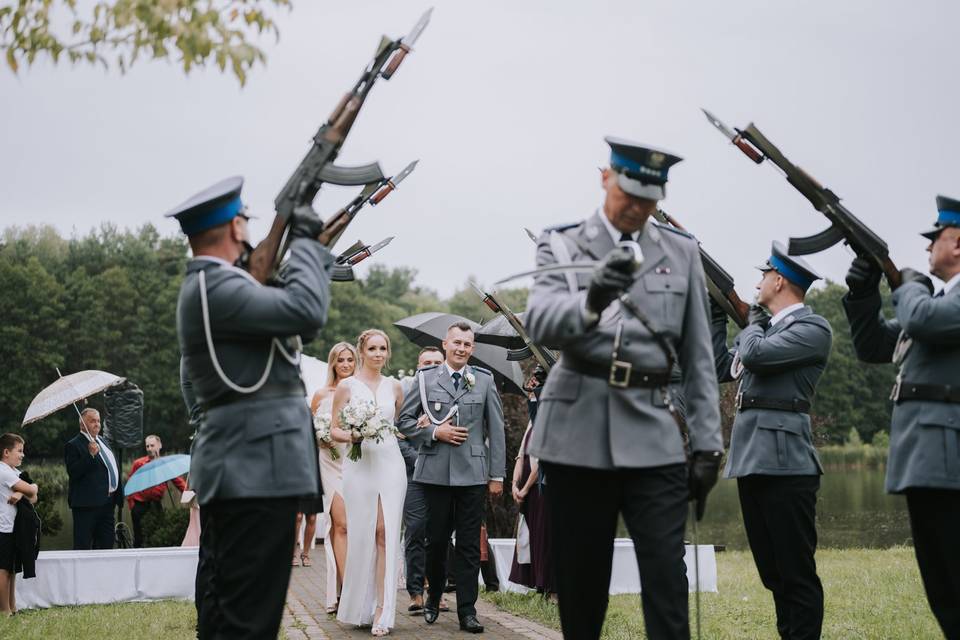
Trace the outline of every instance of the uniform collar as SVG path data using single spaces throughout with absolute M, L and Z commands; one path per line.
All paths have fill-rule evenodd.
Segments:
M 202 254 L 194 256 L 191 262 L 199 268 L 203 262 L 217 264 L 223 267 L 231 270 L 243 276 L 253 283 L 262 286 L 249 272 L 236 266 L 217 256 L 207 255 Z
M 455 372 L 460 374 L 465 375 L 467 371 L 467 365 L 458 370 L 453 369 L 448 362 L 444 361 L 444 366 L 446 369 L 448 376 L 452 377 Z
M 602 207 L 597 210 L 597 214 L 610 236 L 614 244 L 618 243 L 623 232 L 617 230 L 607 216 Z M 632 240 L 636 242 L 642 234 L 643 228 L 630 234 Z
M 944 296 L 948 293 L 955 287 L 960 283 L 960 273 L 957 273 L 948 281 L 944 284 L 943 290 Z
M 770 326 L 772 327 L 792 313 L 801 309 L 805 306 L 803 302 L 798 302 L 782 309 L 770 319 Z

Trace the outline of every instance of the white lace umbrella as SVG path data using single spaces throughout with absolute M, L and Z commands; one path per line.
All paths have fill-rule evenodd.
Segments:
M 33 400 L 27 410 L 21 426 L 37 421 L 71 404 L 102 391 L 115 384 L 122 383 L 126 379 L 107 372 L 96 370 L 85 370 L 62 377 L 41 391 Z

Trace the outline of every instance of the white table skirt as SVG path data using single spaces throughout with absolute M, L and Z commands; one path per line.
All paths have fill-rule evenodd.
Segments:
M 610 595 L 629 593 L 640 593 L 641 588 L 635 553 L 632 540 L 628 538 L 616 538 L 614 545 L 613 565 L 609 590 Z M 496 568 L 502 590 L 525 593 L 531 590 L 526 587 L 510 582 L 509 576 L 514 554 L 515 539 L 489 539 L 490 545 L 495 557 Z M 700 591 L 717 592 L 717 572 L 715 552 L 713 545 L 700 545 L 696 548 L 699 559 Z M 685 560 L 690 591 L 694 591 L 696 586 L 694 556 L 694 547 L 689 544 L 686 548 Z
M 169 599 L 192 599 L 194 595 L 198 548 L 169 547 L 165 548 L 88 551 L 45 551 L 40 553 L 37 561 L 36 578 L 25 579 L 19 574 L 16 583 L 17 608 L 44 608 L 54 606 L 92 604 Z

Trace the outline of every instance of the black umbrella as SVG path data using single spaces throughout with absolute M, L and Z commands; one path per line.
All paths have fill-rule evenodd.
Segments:
M 476 343 L 489 344 L 512 350 L 522 349 L 526 346 L 522 338 L 510 324 L 504 315 L 498 313 L 494 318 L 482 325 L 475 333 Z M 524 318 L 524 311 L 516 314 L 517 318 L 522 322 Z
M 467 322 L 476 332 L 480 330 L 480 325 L 458 315 L 438 312 L 427 312 L 401 319 L 393 324 L 410 340 L 421 347 L 432 346 L 442 349 L 442 341 L 445 337 L 450 326 L 458 322 Z M 507 359 L 507 349 L 489 344 L 482 344 L 478 341 L 474 347 L 474 351 L 469 363 L 488 369 L 493 373 L 497 382 L 502 383 L 504 391 L 524 395 L 523 386 L 523 374 L 518 364 Z

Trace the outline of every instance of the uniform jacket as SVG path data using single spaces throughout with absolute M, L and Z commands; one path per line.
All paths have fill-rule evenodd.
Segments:
M 68 488 L 68 504 L 70 508 L 100 507 L 109 504 L 121 504 L 122 496 L 122 483 L 118 482 L 118 489 L 112 495 L 108 495 L 109 483 L 109 473 L 100 455 L 90 456 L 88 448 L 88 440 L 84 434 L 79 433 L 65 444 L 64 457 L 69 479 Z
M 832 343 L 832 332 L 828 322 L 806 306 L 788 314 L 766 330 L 758 325 L 750 325 L 737 336 L 731 349 L 726 346 L 726 318 L 713 323 L 714 346 L 718 379 L 722 382 L 734 381 L 731 366 L 737 353 L 743 368 L 737 393 L 769 399 L 813 401 L 816 385 L 826 366 Z M 813 444 L 809 413 L 758 408 L 739 410 L 735 419 L 724 473 L 725 477 L 741 477 L 753 474 L 770 475 L 815 475 L 823 472 Z
M 893 296 L 896 318 L 888 321 L 881 316 L 881 297 L 878 293 L 858 298 L 844 297 L 844 307 L 851 326 L 853 342 L 859 359 L 871 363 L 891 362 L 901 330 L 913 341 L 901 364 L 900 379 L 905 383 L 925 383 L 960 387 L 960 286 L 935 299 L 921 283 L 906 283 L 894 291 Z M 886 489 L 893 494 L 917 487 L 960 489 L 960 404 L 917 400 L 894 404 L 890 432 L 890 446 L 886 474 Z
M 564 366 L 562 357 L 559 366 L 553 368 L 544 386 L 528 453 L 550 462 L 601 469 L 651 467 L 684 462 L 686 455 L 679 427 L 665 405 L 663 389 L 610 387 L 605 378 L 582 375 Z M 695 239 L 648 221 L 638 241 L 645 257 L 629 293 L 633 302 L 675 347 L 682 376 L 682 391 L 692 451 L 722 451 L 719 419 L 717 379 L 713 367 L 704 273 Z M 597 324 L 585 327 L 584 310 L 590 273 L 578 274 L 574 292 L 563 274 L 540 275 L 534 280 L 524 321 L 533 340 L 591 362 L 610 365 L 617 322 L 608 317 L 620 304 L 611 305 Z M 666 370 L 669 361 L 651 333 L 628 311 L 623 311 L 624 327 L 619 359 L 631 362 L 636 369 Z M 557 233 L 572 261 L 603 259 L 615 246 L 598 213 L 577 225 Z M 543 266 L 565 261 L 555 254 L 549 232 L 538 241 L 537 264 Z
M 456 390 L 445 365 L 422 369 L 429 411 L 437 420 L 445 417 L 455 404 L 460 409 L 452 420 L 455 425 L 466 427 L 468 431 L 467 440 L 458 446 L 432 439 L 434 427 L 417 428 L 417 420 L 423 413 L 419 381 L 406 393 L 396 426 L 412 445 L 419 449 L 412 480 L 419 483 L 449 486 L 463 486 L 486 485 L 491 478 L 505 478 L 505 443 L 502 405 L 492 374 L 484 369 L 467 365 L 463 374 L 473 374 L 476 383 L 469 390 L 462 380 L 460 388 Z
M 328 250 L 312 239 L 293 240 L 283 287 L 261 286 L 243 270 L 201 257 L 188 263 L 186 277 L 180 291 L 177 310 L 177 329 L 182 354 L 181 383 L 188 408 L 207 407 L 200 415 L 200 425 L 192 447 L 190 482 L 201 505 L 217 499 L 306 496 L 318 493 L 318 456 L 298 365 L 287 359 L 297 353 L 293 336 L 314 334 L 325 323 L 329 299 L 329 270 L 334 259 Z M 266 388 L 224 404 L 215 404 L 231 393 L 214 369 L 204 335 L 199 280 L 200 271 L 205 273 L 212 337 L 217 356 L 225 373 L 235 384 L 246 387 L 258 382 L 272 351 L 273 357 Z M 287 353 L 271 344 L 277 337 Z M 277 395 L 276 389 L 291 390 Z

